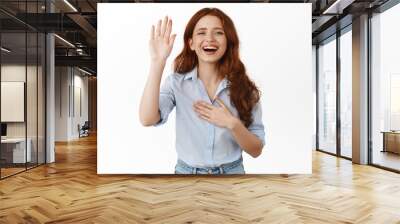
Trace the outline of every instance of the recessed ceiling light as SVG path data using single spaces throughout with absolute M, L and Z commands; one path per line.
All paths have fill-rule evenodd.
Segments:
M 79 70 L 84 73 L 89 75 L 92 76 L 92 74 L 87 71 L 82 69 L 78 67 L 78 71 Z
M 75 45 L 74 45 L 65 39 L 60 36 L 56 34 L 53 35 L 68 45 L 74 48 L 75 48 Z
M 10 53 L 12 51 L 4 47 L 1 47 L 1 49 L 0 47 L 1 51 L 3 51 L 7 53 Z
M 322 14 L 342 14 L 344 9 L 354 2 L 356 0 L 337 0 L 331 4 L 327 9 L 326 8 Z
M 78 12 L 78 10 L 69 2 L 67 1 L 69 0 L 64 0 L 64 1 L 73 11 Z

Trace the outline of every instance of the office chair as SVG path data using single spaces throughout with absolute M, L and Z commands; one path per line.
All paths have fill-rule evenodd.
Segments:
M 79 138 L 82 137 L 86 137 L 90 134 L 88 132 L 90 128 L 89 121 L 85 121 L 84 125 L 83 126 L 79 128 L 80 125 L 78 125 L 79 133 Z

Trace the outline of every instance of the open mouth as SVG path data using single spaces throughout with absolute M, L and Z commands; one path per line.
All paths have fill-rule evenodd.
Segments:
M 206 51 L 206 54 L 211 54 L 215 53 L 218 49 L 218 47 L 214 46 L 206 46 L 202 48 L 205 53 Z

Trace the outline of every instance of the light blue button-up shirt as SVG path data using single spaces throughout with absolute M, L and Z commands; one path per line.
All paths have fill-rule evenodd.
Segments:
M 159 101 L 160 121 L 154 126 L 158 126 L 166 122 L 171 111 L 176 107 L 176 150 L 179 159 L 194 167 L 213 167 L 232 162 L 239 159 L 242 155 L 242 150 L 228 129 L 219 127 L 200 118 L 193 109 L 193 104 L 197 101 L 202 100 L 216 106 L 220 105 L 214 100 L 210 99 L 203 83 L 197 76 L 197 69 L 193 69 L 192 71 L 185 74 L 181 74 L 175 73 L 168 76 L 161 87 Z M 247 129 L 260 138 L 264 147 L 265 141 L 265 135 L 260 102 L 258 102 L 252 110 L 253 123 Z M 223 79 L 218 86 L 216 93 L 216 97 L 220 98 L 234 116 L 239 117 L 236 108 L 230 103 L 229 90 L 227 87 L 228 82 L 227 79 Z

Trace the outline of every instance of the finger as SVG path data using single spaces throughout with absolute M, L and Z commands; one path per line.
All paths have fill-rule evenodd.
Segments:
M 211 123 L 211 119 L 208 117 L 207 116 L 199 115 L 200 118 L 207 121 Z
M 172 21 L 170 18 L 167 23 L 166 31 L 165 32 L 165 36 L 163 36 L 167 39 L 165 40 L 169 40 L 172 29 Z
M 203 111 L 196 109 L 195 110 L 195 111 L 198 117 L 205 119 L 209 119 L 211 118 L 210 114 L 204 111 Z
M 196 112 L 197 113 L 205 116 L 210 117 L 211 113 L 210 112 L 207 108 L 196 106 L 195 105 L 194 109 Z
M 176 36 L 176 34 L 173 34 L 170 39 L 169 41 L 169 45 L 172 46 L 173 46 Z
M 154 40 L 155 30 L 154 24 L 153 26 L 152 24 L 151 32 L 150 36 L 151 34 L 151 38 L 149 39 Z
M 205 114 L 197 113 L 197 115 L 200 119 L 201 118 L 205 120 L 209 120 L 208 121 L 211 119 L 210 116 L 209 116 Z
M 198 103 L 200 103 L 198 104 L 209 109 L 210 110 L 214 109 L 214 107 L 208 103 L 207 103 L 203 101 L 199 101 Z
M 203 114 L 209 115 L 210 112 L 207 108 L 199 106 L 194 106 L 194 107 L 193 109 L 197 112 Z
M 161 37 L 164 37 L 166 29 L 168 17 L 166 16 L 163 20 L 161 28 L 161 35 L 160 33 Z
M 228 110 L 227 106 L 225 105 L 221 99 L 217 98 L 216 99 L 216 100 L 221 107 L 227 110 Z
M 194 107 L 202 110 L 212 111 L 211 110 L 211 109 L 205 105 L 201 103 L 197 103 L 193 105 L 196 106 Z
M 156 38 L 160 36 L 161 22 L 161 20 L 159 20 L 156 28 Z

